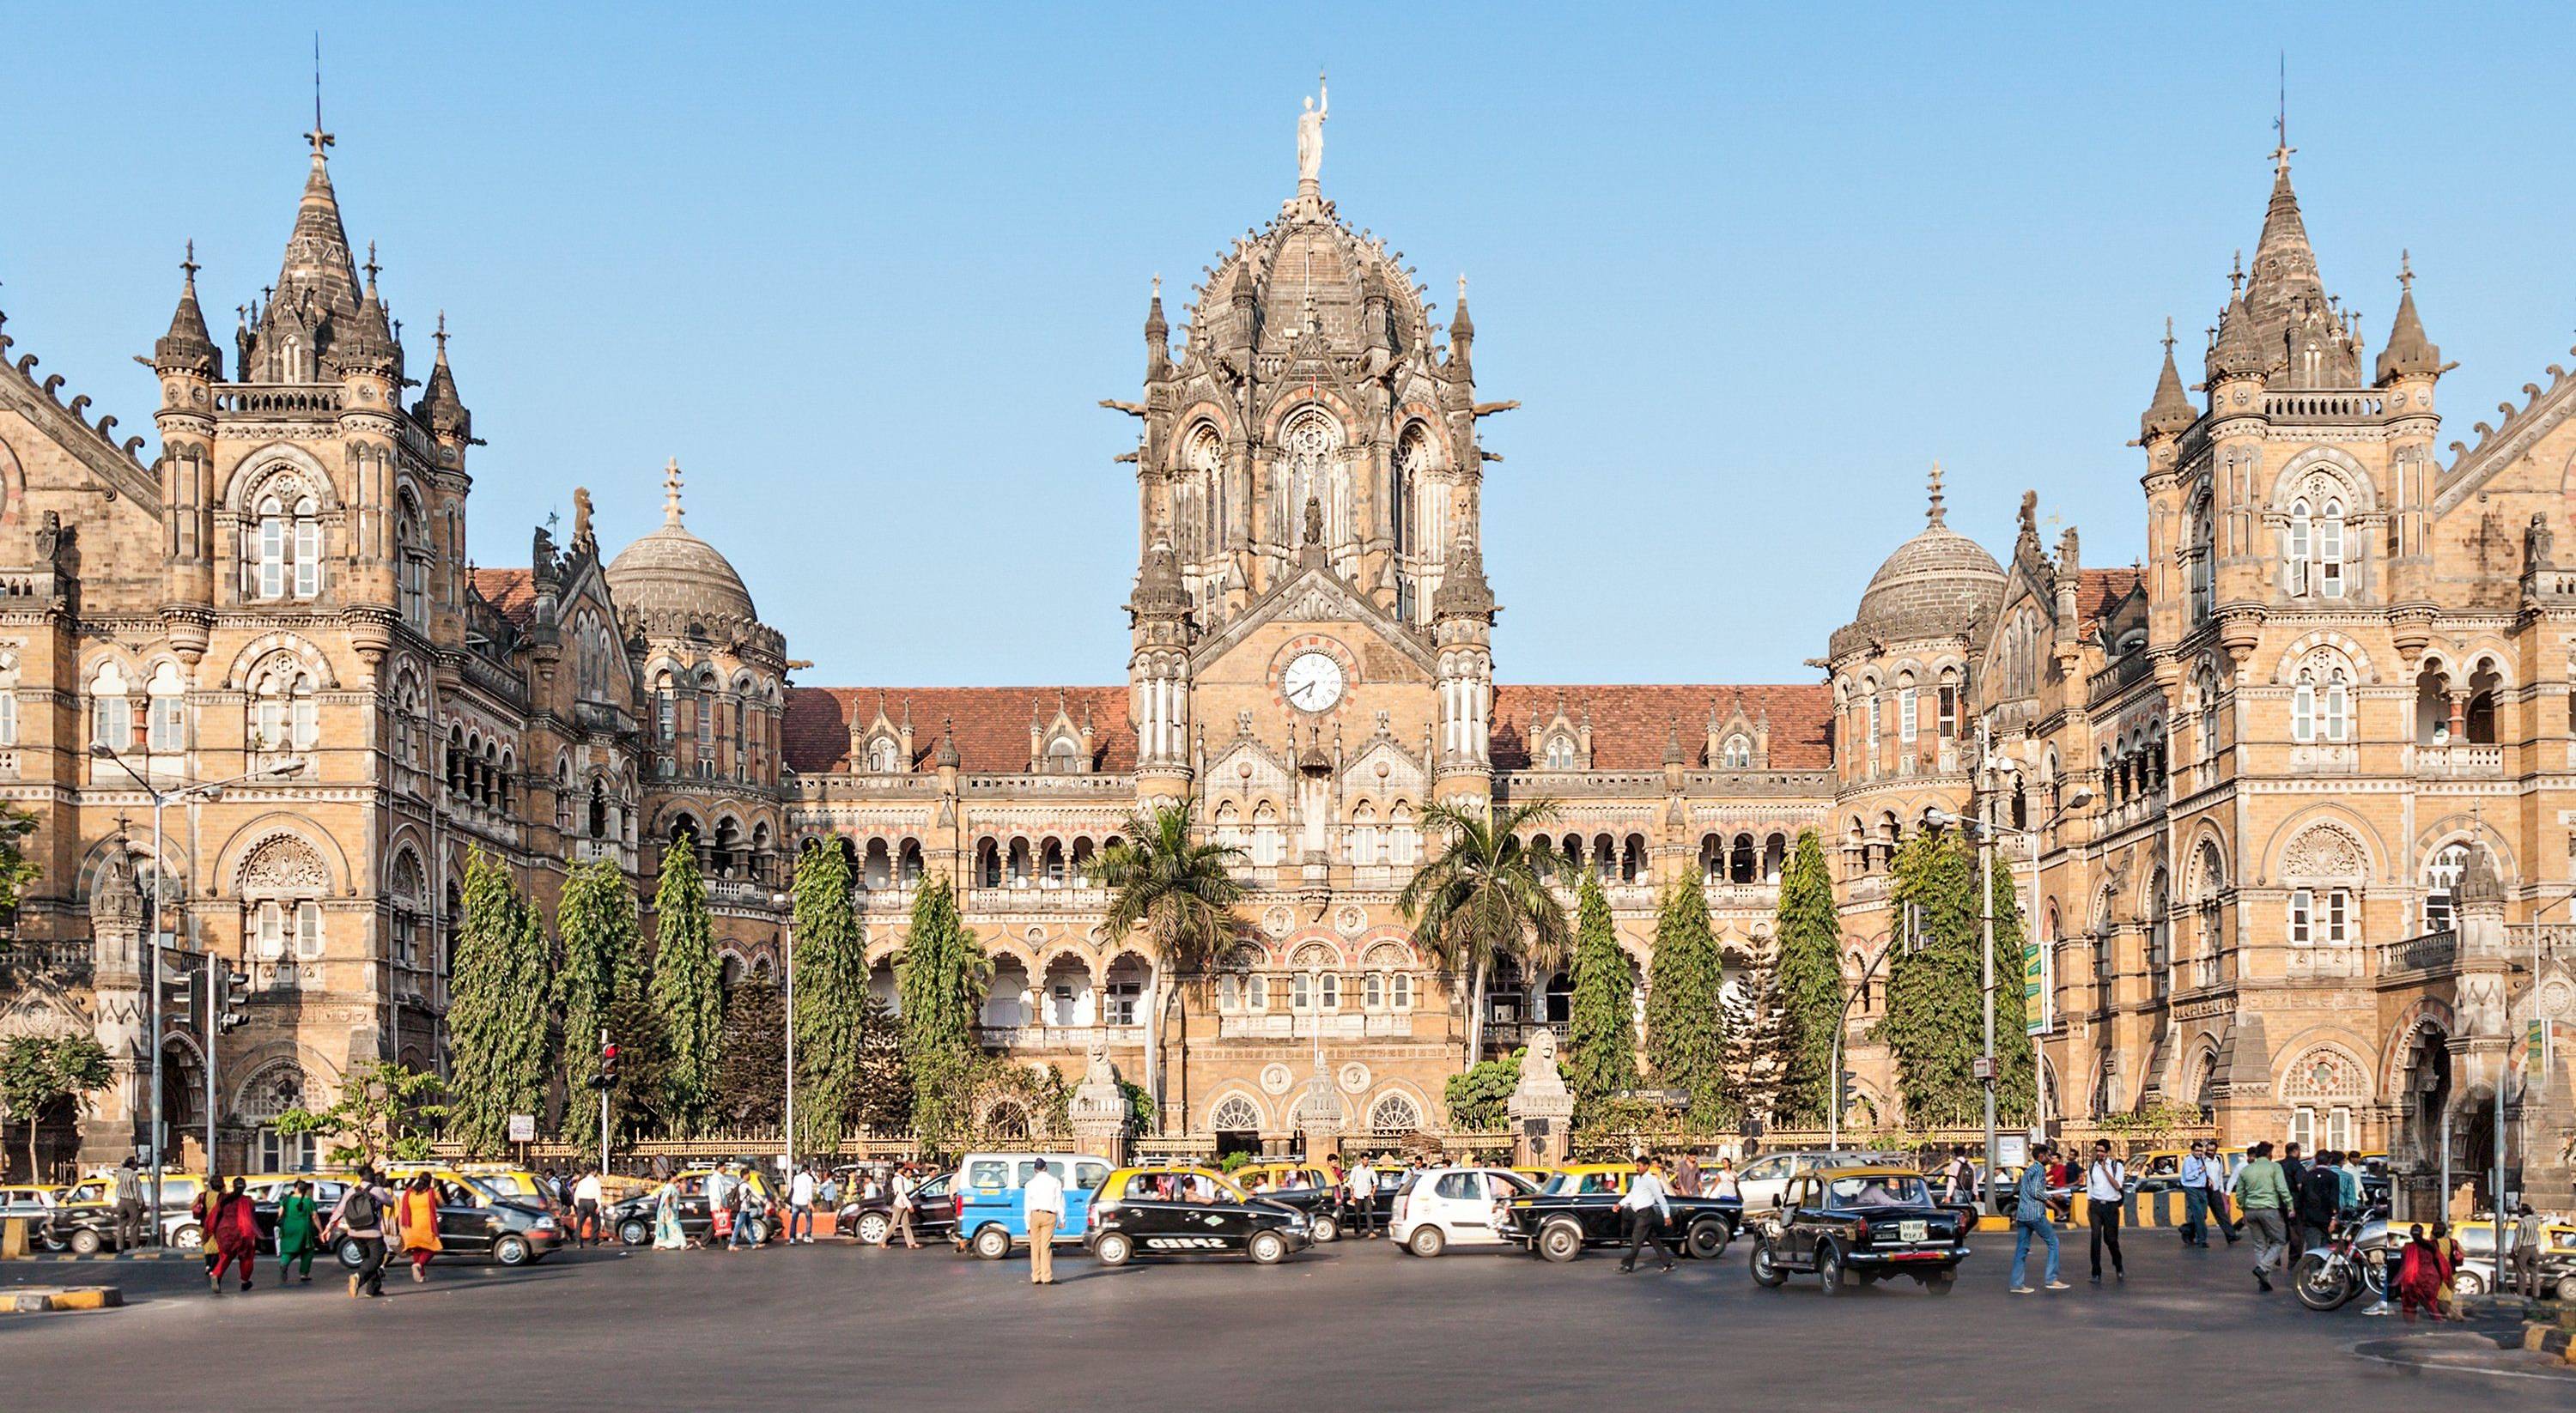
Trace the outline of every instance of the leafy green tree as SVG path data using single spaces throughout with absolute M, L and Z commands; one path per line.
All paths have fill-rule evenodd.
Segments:
M 1961 831 L 1919 835 L 1898 850 L 1891 902 L 1900 918 L 1911 908 L 1919 929 L 1911 945 L 1899 938 L 1886 984 L 1886 1012 L 1876 1031 L 1893 1053 L 1906 1122 L 1917 1128 L 1967 1124 L 1981 1120 L 1984 1085 L 1973 1076 L 1974 1063 L 1982 1050 L 1983 960 L 1976 850 Z M 2025 1123 L 2031 1108 L 2031 1050 L 2021 1022 L 2020 927 L 2008 870 L 1998 858 L 1994 891 L 1996 979 L 1997 1094 L 1999 1118 Z
M 621 988 L 611 1005 L 606 1019 L 619 1052 L 617 1079 L 608 1089 L 613 1133 L 618 1140 L 629 1142 L 672 1132 L 670 1109 L 672 1055 L 661 1012 L 639 981 L 635 986 Z M 585 1149 L 597 1144 L 597 1133 L 585 1132 Z
M 1774 1122 L 1786 1126 L 1820 1126 L 1825 1120 L 1832 1084 L 1834 1034 L 1842 1018 L 1841 924 L 1821 840 L 1813 830 L 1801 832 L 1781 882 L 1774 937 L 1777 958 L 1769 990 L 1771 1002 L 1779 1008 L 1777 1048 L 1778 1082 L 1772 1110 Z
M 1516 1049 L 1506 1058 L 1478 1063 L 1447 1079 L 1444 1096 L 1450 1129 L 1455 1132 L 1487 1132 L 1503 1128 L 1507 1121 L 1507 1102 L 1517 1087 L 1525 1049 Z
M 866 966 L 862 936 L 855 909 L 849 857 L 840 841 L 834 838 L 801 853 L 792 886 L 795 1044 L 796 1048 L 796 1149 L 809 1154 L 837 1153 L 860 1074 L 866 1009 Z
M 1704 891 L 1695 879 L 1682 879 L 1666 892 L 1658 913 L 1646 1008 L 1646 1051 L 1658 1085 L 1688 1094 L 1686 1113 L 1692 1128 L 1710 1130 L 1724 1123 L 1735 1109 L 1729 1076 L 1730 1047 L 1723 955 L 1711 924 Z
M 1633 965 L 1618 944 L 1608 905 L 1596 878 L 1587 871 L 1578 888 L 1578 920 L 1573 958 L 1568 1039 L 1562 1073 L 1577 1102 L 1579 1116 L 1598 1102 L 1637 1087 L 1636 1038 L 1632 1019 L 1635 976 Z
M 919 886 L 907 937 L 896 963 L 905 1059 L 913 1082 L 915 1130 L 923 1147 L 937 1152 L 971 1121 L 971 1107 L 979 1081 L 978 1020 L 992 972 L 992 963 L 962 922 L 949 881 L 933 876 Z
M 0 801 L 0 915 L 17 909 L 23 890 L 40 876 L 42 867 L 25 852 L 26 839 L 36 830 L 38 822 L 34 814 L 13 804 Z
M 595 1117 L 584 1097 L 598 1094 L 602 1031 L 609 1031 L 620 1050 L 620 1088 L 631 1101 L 638 1064 L 629 1061 L 630 1047 L 640 1062 L 645 1036 L 616 1033 L 615 1019 L 633 1023 L 638 1006 L 620 1003 L 643 1000 L 643 973 L 639 953 L 635 894 L 614 861 L 601 859 L 575 869 L 566 881 L 557 910 L 557 929 L 563 959 L 556 975 L 556 1013 L 560 1018 L 564 1088 L 570 1098 L 562 1126 L 565 1136 L 591 1146 L 597 1142 Z
M 1555 802 L 1541 799 L 1509 807 L 1498 814 L 1441 802 L 1424 808 L 1423 824 L 1444 836 L 1439 852 L 1418 869 L 1399 895 L 1397 904 L 1414 930 L 1415 943 L 1443 968 L 1469 981 L 1466 1061 L 1473 1066 L 1481 1050 L 1486 988 L 1493 965 L 1502 960 L 1517 961 L 1526 973 L 1551 969 L 1565 960 L 1572 934 L 1562 909 L 1539 871 L 1545 846 L 1524 846 L 1520 834 L 1554 816 Z
M 786 1071 L 785 1038 L 786 1013 L 779 987 L 764 973 L 739 980 L 726 999 L 710 1116 L 732 1133 L 781 1122 Z
M 44 1174 L 39 1162 L 38 1139 L 44 1111 L 61 1100 L 76 1100 L 109 1084 L 114 1076 L 110 1058 L 99 1042 L 87 1035 L 22 1035 L 0 1040 L 0 1105 L 27 1123 L 30 1181 L 41 1181 Z
M 1140 931 L 1156 962 L 1159 998 L 1147 1020 L 1148 1091 L 1162 1095 L 1161 1040 L 1163 1017 L 1178 1006 L 1181 980 L 1206 973 L 1235 936 L 1238 924 L 1235 908 L 1246 890 L 1230 871 L 1240 857 L 1239 849 L 1194 838 L 1187 804 L 1169 804 L 1130 818 L 1124 836 L 1102 851 L 1089 870 L 1093 880 L 1110 892 L 1103 933 L 1117 939 Z M 1179 1007 L 1182 1046 L 1186 1049 L 1187 1007 Z
M 656 928 L 649 991 L 669 1053 L 664 1109 L 673 1136 L 694 1136 L 705 1122 L 714 1101 L 719 1050 L 724 1023 L 722 965 L 715 950 L 706 890 L 691 840 L 681 840 L 664 848 L 655 904 Z
M 447 1132 L 476 1155 L 504 1152 L 510 1115 L 542 1113 L 548 1065 L 547 944 L 539 914 L 519 898 L 506 865 L 477 846 L 470 850 L 454 952 L 448 1020 L 452 1057 L 453 1098 L 447 1113 Z
M 315 1134 L 333 1140 L 325 1151 L 325 1160 L 334 1167 L 380 1164 L 389 1160 L 418 1160 L 430 1157 L 431 1134 L 446 1112 L 439 1099 L 445 1084 L 435 1073 L 414 1070 L 395 1061 L 378 1060 L 352 1069 L 344 1076 L 338 1100 L 323 1109 L 295 1108 L 272 1121 L 281 1134 Z

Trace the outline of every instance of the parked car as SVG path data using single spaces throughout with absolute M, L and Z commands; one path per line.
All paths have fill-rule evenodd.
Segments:
M 54 1230 L 74 1254 L 92 1255 L 112 1245 L 116 1237 L 112 1199 L 113 1179 L 104 1173 L 85 1178 L 58 1195 Z M 168 1170 L 163 1173 L 160 1219 L 163 1244 L 192 1251 L 202 1245 L 202 1233 L 190 1210 L 202 1188 L 202 1175 Z M 142 1179 L 149 1201 L 149 1172 Z
M 1395 1195 L 1389 1232 L 1392 1239 L 1414 1255 L 1426 1258 L 1437 1257 L 1450 1247 L 1508 1247 L 1504 1217 L 1512 1201 L 1538 1194 L 1539 1186 L 1517 1171 L 1502 1168 L 1443 1166 L 1406 1174 Z
M 1524 1246 L 1550 1262 L 1572 1261 L 1588 1248 L 1624 1245 L 1628 1239 L 1625 1214 L 1617 1206 L 1635 1172 L 1633 1165 L 1583 1164 L 1562 1169 L 1537 1193 L 1512 1199 L 1502 1215 L 1502 1239 Z M 1721 1255 L 1741 1225 L 1745 1208 L 1738 1198 L 1670 1196 L 1667 1240 L 1688 1257 L 1707 1259 Z
M 435 1178 L 452 1181 L 467 1177 L 504 1199 L 562 1216 L 561 1203 L 549 1184 L 536 1174 L 508 1163 L 468 1162 L 451 1165 L 395 1161 L 384 1166 L 387 1183 L 398 1186 L 417 1171 L 430 1171 Z
M 27 1224 L 26 1238 L 31 1247 L 48 1251 L 61 1251 L 65 1244 L 64 1237 L 55 1230 L 55 1217 L 60 1189 L 51 1185 L 33 1184 L 16 1184 L 0 1187 L 0 1222 L 23 1219 Z
M 1042 1158 L 1065 1187 L 1067 1213 L 1054 1238 L 1057 1242 L 1080 1243 L 1092 1194 L 1111 1173 L 1109 1164 L 1097 1156 L 1052 1152 L 988 1152 L 967 1154 L 959 1165 L 951 1188 L 954 1213 L 952 1237 L 960 1246 L 987 1260 L 1002 1260 L 1028 1239 L 1023 1187 Z
M 1109 1174 L 1092 1194 L 1081 1236 L 1084 1245 L 1104 1266 L 1122 1266 L 1141 1256 L 1163 1257 L 1241 1253 L 1260 1265 L 1273 1265 L 1312 1245 L 1311 1222 L 1306 1213 L 1274 1200 L 1248 1197 L 1222 1175 L 1205 1168 L 1121 1169 Z M 1193 1191 L 1213 1194 L 1213 1200 L 1190 1197 Z
M 1750 1266 L 1754 1280 L 1766 1288 L 1779 1288 L 1792 1273 L 1813 1272 L 1827 1294 L 1840 1294 L 1857 1285 L 1907 1274 L 1935 1294 L 1948 1294 L 1954 1283 L 1956 1265 L 1968 1255 L 1967 1233 L 1973 1224 L 1959 1210 L 1938 1205 L 1922 1175 L 1903 1166 L 1816 1168 L 1792 1180 L 1783 1204 L 1757 1223 Z
M 1736 1176 L 1744 1211 L 1758 1214 L 1780 1205 L 1792 1179 L 1821 1167 L 1843 1166 L 1883 1161 L 1879 1155 L 1849 1150 L 1790 1150 L 1761 1155 L 1746 1162 Z M 1902 1159 L 1884 1159 L 1891 1166 L 1911 1166 Z
M 958 1214 L 954 1199 L 954 1173 L 942 1173 L 923 1180 L 915 1192 L 914 1229 L 918 1238 L 927 1241 L 953 1239 Z M 893 1225 L 892 1199 L 890 1193 L 873 1198 L 853 1198 L 843 1203 L 836 1215 L 838 1231 L 850 1234 L 863 1243 L 872 1244 L 884 1240 Z
M 635 1195 L 607 1205 L 601 1215 L 601 1229 L 629 1247 L 650 1244 L 656 1217 L 655 1197 L 660 1185 L 654 1183 Z M 684 1170 L 670 1180 L 678 1192 L 678 1218 L 684 1236 L 704 1242 L 714 1230 L 713 1213 L 708 1203 L 707 1182 L 716 1170 L 711 1167 Z M 757 1200 L 747 1207 L 741 1219 L 747 1224 L 745 1239 L 755 1245 L 765 1244 L 775 1229 L 771 1215 L 779 1205 L 777 1194 L 764 1173 L 755 1168 L 736 1175 L 736 1180 L 748 1183 Z
M 301 1174 L 253 1175 L 244 1179 L 244 1193 L 253 1200 L 259 1235 L 257 1250 L 262 1254 L 275 1254 L 280 1201 L 298 1180 L 313 1183 L 317 1225 L 325 1222 L 347 1191 L 347 1181 L 343 1175 Z
M 1327 1243 L 1337 1239 L 1346 1215 L 1346 1195 L 1323 1168 L 1301 1162 L 1246 1165 L 1232 1173 L 1235 1183 L 1248 1195 L 1294 1207 L 1309 1215 L 1314 1242 Z
M 487 1260 L 508 1267 L 532 1264 L 552 1253 L 561 1242 L 563 1233 L 555 1216 L 530 1205 L 510 1201 L 471 1178 L 434 1180 L 433 1187 L 438 1196 L 438 1234 L 442 1247 L 436 1259 L 451 1261 Z M 355 1271 L 364 1261 L 364 1250 L 355 1237 L 343 1237 L 334 1251 L 342 1267 Z M 392 1213 L 387 1211 L 389 1237 Z

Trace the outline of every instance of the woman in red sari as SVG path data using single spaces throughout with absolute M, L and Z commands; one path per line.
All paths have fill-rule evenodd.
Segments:
M 239 1289 L 245 1292 L 252 1288 L 252 1272 L 258 1240 L 258 1228 L 254 1203 L 246 1193 L 243 1179 L 235 1177 L 222 1195 L 220 1208 L 213 1208 L 211 1229 L 206 1235 L 209 1246 L 217 1253 L 210 1269 L 210 1282 L 219 1293 L 224 1272 L 228 1265 L 238 1266 Z
M 2440 1300 L 2452 1278 L 2451 1262 L 2446 1243 L 2428 1239 L 2421 1223 L 2410 1226 L 2410 1239 L 2403 1252 L 2395 1285 L 2405 1317 L 2411 1324 L 2420 1310 L 2429 1313 L 2436 1322 L 2442 1319 Z

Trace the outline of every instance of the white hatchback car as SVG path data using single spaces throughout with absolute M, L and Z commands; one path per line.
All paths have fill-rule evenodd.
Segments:
M 1416 1256 L 1437 1257 L 1451 1245 L 1500 1247 L 1508 1243 L 1496 1216 L 1513 1198 L 1534 1195 L 1539 1189 L 1526 1178 L 1505 1168 L 1442 1166 L 1409 1175 L 1395 1196 L 1389 1234 L 1395 1242 Z

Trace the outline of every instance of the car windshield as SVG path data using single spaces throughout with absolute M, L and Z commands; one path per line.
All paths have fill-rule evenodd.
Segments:
M 1830 1206 L 1843 1209 L 1929 1205 L 1928 1189 L 1920 1177 L 1908 1174 L 1874 1174 L 1835 1178 L 1828 1184 Z

